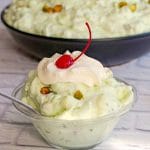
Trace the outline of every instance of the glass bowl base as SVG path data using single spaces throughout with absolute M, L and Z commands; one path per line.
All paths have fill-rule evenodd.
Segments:
M 91 146 L 85 147 L 75 147 L 77 148 L 70 147 L 60 146 L 52 144 L 50 145 L 53 147 L 57 149 L 66 150 L 90 150 L 99 145 L 101 142 L 96 144 L 95 144 Z

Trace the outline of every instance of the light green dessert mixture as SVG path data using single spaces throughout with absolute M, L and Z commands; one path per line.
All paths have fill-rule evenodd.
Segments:
M 13 27 L 25 32 L 40 35 L 51 37 L 76 38 L 87 38 L 88 34 L 84 23 L 88 21 L 92 29 L 93 37 L 94 38 L 116 37 L 132 35 L 140 33 L 149 32 L 150 30 L 150 0 L 13 0 L 11 6 L 6 10 L 5 15 L 5 19 L 8 24 Z
M 90 87 L 84 84 L 80 83 L 57 83 L 50 85 L 45 85 L 41 83 L 37 75 L 36 71 L 31 71 L 29 74 L 28 79 L 25 85 L 23 93 L 22 101 L 33 107 L 35 109 L 39 111 L 43 116 L 59 118 L 60 119 L 69 119 L 67 120 L 79 119 L 94 118 L 100 116 L 106 115 L 119 110 L 120 109 L 133 101 L 133 94 L 132 87 L 124 84 L 124 83 L 118 81 L 112 77 L 110 77 L 102 82 L 102 84 L 98 86 L 97 85 Z M 46 94 L 41 92 L 41 88 L 46 87 L 46 89 L 49 89 L 49 93 Z

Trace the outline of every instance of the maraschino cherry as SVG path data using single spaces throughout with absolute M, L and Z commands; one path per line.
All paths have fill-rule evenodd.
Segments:
M 90 45 L 92 40 L 91 41 L 92 37 L 91 34 L 91 30 L 89 25 L 87 22 L 85 23 L 88 29 L 89 33 L 89 37 L 88 41 L 86 45 L 80 54 L 80 55 L 73 59 L 71 56 L 72 55 L 65 54 L 60 57 L 56 60 L 55 65 L 58 67 L 56 68 L 62 69 L 66 69 L 70 67 L 72 64 L 73 66 L 73 63 L 83 55 L 88 49 Z

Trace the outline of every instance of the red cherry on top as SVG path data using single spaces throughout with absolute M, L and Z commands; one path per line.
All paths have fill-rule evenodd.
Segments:
M 60 58 L 59 57 L 55 64 L 58 68 L 64 69 L 70 67 L 74 62 L 73 58 L 69 55 L 67 54 L 62 55 Z
M 67 69 L 68 68 L 78 59 L 86 52 L 91 44 L 92 38 L 91 34 L 91 30 L 89 25 L 87 22 L 85 23 L 88 29 L 89 33 L 89 37 L 88 41 L 86 45 L 82 51 L 80 55 L 73 59 L 71 56 L 72 55 L 65 54 L 60 57 L 56 60 L 55 65 L 58 67 L 56 68 L 63 69 Z

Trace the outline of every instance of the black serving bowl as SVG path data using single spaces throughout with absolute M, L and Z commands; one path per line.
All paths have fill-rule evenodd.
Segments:
M 125 63 L 138 57 L 146 53 L 150 50 L 150 32 L 131 36 L 113 38 L 109 38 L 93 39 L 90 47 L 88 51 L 87 50 L 87 55 L 88 55 L 99 60 L 106 66 L 118 65 L 124 63 Z M 55 53 L 62 53 L 68 50 L 72 51 L 77 50 L 82 50 L 85 45 L 87 41 L 87 39 L 69 39 L 61 38 L 49 37 L 37 35 L 32 34 L 18 30 L 7 24 L 4 18 L 5 10 L 9 7 L 7 7 L 2 11 L 1 15 L 1 19 L 3 23 L 6 27 L 14 39 L 22 49 L 24 51 L 38 58 L 49 57 Z

